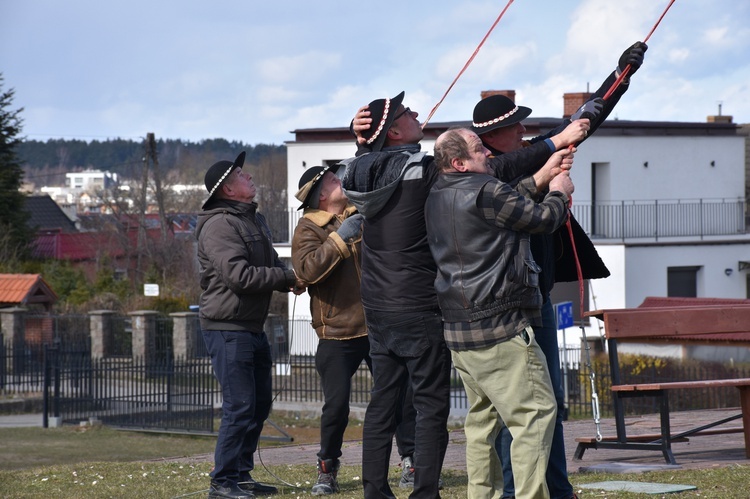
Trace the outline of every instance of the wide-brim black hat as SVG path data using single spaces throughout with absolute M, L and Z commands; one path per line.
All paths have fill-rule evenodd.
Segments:
M 204 179 L 205 186 L 209 195 L 208 200 L 212 197 L 229 175 L 235 168 L 242 168 L 245 160 L 246 152 L 242 151 L 233 162 L 225 160 L 219 161 L 213 164 L 206 173 Z
M 498 94 L 486 97 L 476 104 L 473 113 L 473 121 L 471 129 L 479 135 L 489 132 L 495 129 L 512 125 L 520 122 L 529 116 L 533 110 L 523 106 L 517 106 L 511 99 L 504 95 Z
M 393 122 L 398 109 L 403 100 L 405 93 L 403 91 L 391 99 L 377 99 L 369 103 L 368 109 L 371 114 L 372 122 L 368 130 L 362 132 L 362 136 L 367 139 L 366 143 L 372 151 L 376 152 L 381 150 L 384 144 L 388 130 Z
M 299 181 L 298 187 L 299 189 L 295 196 L 302 204 L 297 210 L 309 207 L 318 208 L 317 202 L 319 198 L 322 185 L 321 181 L 325 173 L 329 171 L 335 175 L 340 165 L 335 164 L 327 166 L 315 166 L 308 169 L 303 173 Z

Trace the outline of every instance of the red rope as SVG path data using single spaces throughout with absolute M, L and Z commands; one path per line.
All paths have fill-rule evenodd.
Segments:
M 425 127 L 444 100 L 457 81 L 462 75 L 471 63 L 489 36 L 514 0 L 509 0 L 507 4 L 493 24 L 481 41 L 471 56 L 460 71 L 437 104 L 433 108 L 426 119 L 421 126 L 423 128 Z
M 584 306 L 584 281 L 581 267 L 573 235 L 572 227 L 570 219 L 570 211 L 566 223 L 572 247 L 575 261 L 579 286 L 580 310 L 580 317 L 583 322 Z M 630 71 L 632 65 L 628 64 L 621 73 L 603 97 L 603 100 L 608 100 Z M 671 0 L 665 9 L 642 43 L 646 43 L 650 38 L 674 2 L 676 0 Z M 570 198 L 569 211 L 572 207 L 572 198 Z M 571 143 L 569 150 L 574 147 Z
M 603 100 L 608 100 L 612 94 L 618 87 L 629 72 L 632 66 L 629 63 L 623 70 L 620 75 L 613 84 L 604 96 L 603 95 Z M 672 5 L 676 0 L 671 0 L 670 2 L 648 34 L 646 38 L 642 42 L 646 43 L 654 32 Z

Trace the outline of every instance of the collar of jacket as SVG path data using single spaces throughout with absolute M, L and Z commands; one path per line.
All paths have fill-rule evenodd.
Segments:
M 254 212 L 257 211 L 258 204 L 256 202 L 246 203 L 238 201 L 223 199 L 216 199 L 205 207 L 203 211 L 216 210 L 224 210 L 228 209 L 235 212 L 242 213 Z
M 396 146 L 383 147 L 382 152 L 395 152 L 404 151 L 413 153 L 421 151 L 421 146 L 418 142 L 417 144 L 408 144 Z
M 323 210 L 310 208 L 306 208 L 303 213 L 303 217 L 311 221 L 320 227 L 326 227 L 336 215 L 332 213 Z M 357 212 L 357 209 L 351 204 L 346 207 L 342 215 L 344 220 Z
M 498 150 L 483 142 L 483 145 L 491 152 L 492 156 L 497 157 L 502 155 L 506 153 L 503 152 Z M 532 145 L 531 142 L 527 141 L 528 140 L 523 140 L 521 144 L 521 147 L 528 147 Z

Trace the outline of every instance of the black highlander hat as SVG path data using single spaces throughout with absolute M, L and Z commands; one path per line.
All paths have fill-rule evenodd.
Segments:
M 237 167 L 242 168 L 245 160 L 246 152 L 242 151 L 233 162 L 226 160 L 218 161 L 211 166 L 206 173 L 204 179 L 205 186 L 209 194 L 209 200 L 226 179 L 231 172 Z
M 327 166 L 315 166 L 310 168 L 303 173 L 299 181 L 298 187 L 299 189 L 295 196 L 302 204 L 297 210 L 309 207 L 316 209 L 319 207 L 319 198 L 321 189 L 323 184 L 320 182 L 326 172 L 329 171 L 335 175 L 340 165 L 335 164 Z
M 405 93 L 403 91 L 391 99 L 377 99 L 369 103 L 368 108 L 372 122 L 370 128 L 362 132 L 362 136 L 366 139 L 366 142 L 373 152 L 380 151 L 384 144 L 388 130 L 393 122 L 398 108 L 402 103 Z
M 475 107 L 473 113 L 473 117 L 472 130 L 479 135 L 486 133 L 495 129 L 512 125 L 520 122 L 531 114 L 532 109 L 522 106 L 517 106 L 511 99 L 504 95 L 496 94 L 487 97 L 478 102 Z

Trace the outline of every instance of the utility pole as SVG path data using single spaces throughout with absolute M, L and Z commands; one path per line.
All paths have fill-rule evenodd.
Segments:
M 145 216 L 148 204 L 147 198 L 149 177 L 148 174 L 148 159 L 146 153 L 142 159 L 142 176 L 139 209 L 138 232 L 137 244 L 136 251 L 137 255 L 136 268 L 136 275 L 139 283 L 142 278 L 143 272 L 142 266 L 143 256 L 147 244 L 146 235 L 146 227 Z
M 153 174 L 155 189 L 155 195 L 158 207 L 162 242 L 164 244 L 167 240 L 167 225 L 166 212 L 164 202 L 164 197 L 162 189 L 159 164 L 154 133 L 147 133 L 147 146 L 148 156 L 150 159 L 153 166 Z

